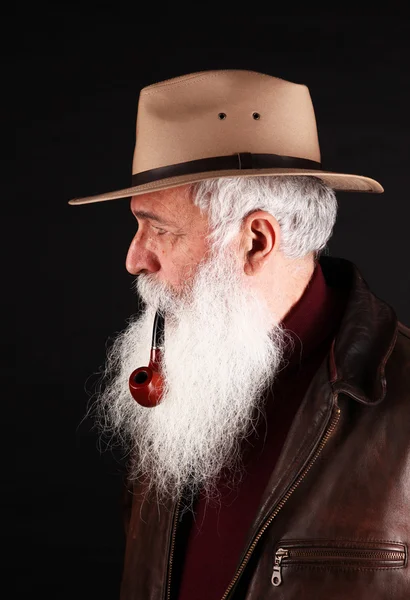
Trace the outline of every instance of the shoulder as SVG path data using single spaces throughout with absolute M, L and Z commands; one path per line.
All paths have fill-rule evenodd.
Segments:
M 401 335 L 405 337 L 403 338 L 407 338 L 407 343 L 410 344 L 410 328 L 405 325 L 399 321 L 398 322 L 398 335 Z
M 410 412 L 410 328 L 399 321 L 397 323 L 397 334 L 392 351 L 387 361 L 385 368 L 386 389 L 388 398 L 393 402 L 393 395 L 400 405 L 407 405 Z
M 410 328 L 399 321 L 397 323 L 397 334 L 393 348 L 387 364 L 392 363 L 390 366 L 395 363 L 403 367 L 407 367 L 406 370 L 407 373 L 410 377 Z

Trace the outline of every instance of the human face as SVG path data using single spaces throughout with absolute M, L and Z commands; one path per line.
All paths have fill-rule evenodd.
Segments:
M 207 234 L 209 233 L 208 219 L 192 201 L 189 185 L 163 190 L 132 197 L 130 208 L 136 219 L 138 228 L 129 248 L 126 260 L 126 268 L 131 275 L 138 275 L 143 273 L 155 275 L 155 280 L 168 285 L 174 292 L 182 292 L 184 284 L 192 279 L 197 266 L 205 256 L 208 250 Z

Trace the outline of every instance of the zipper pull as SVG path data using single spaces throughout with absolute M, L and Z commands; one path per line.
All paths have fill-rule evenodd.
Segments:
M 278 586 L 282 583 L 281 568 L 281 563 L 283 559 L 289 557 L 289 551 L 281 548 L 279 548 L 276 552 L 271 582 L 274 586 Z

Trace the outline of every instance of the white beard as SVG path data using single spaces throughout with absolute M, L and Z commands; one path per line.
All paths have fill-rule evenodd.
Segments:
M 147 307 L 115 340 L 108 353 L 104 377 L 111 380 L 97 399 L 97 422 L 103 434 L 113 433 L 131 452 L 130 480 L 145 480 L 148 492 L 154 490 L 159 501 L 178 498 L 184 492 L 192 498 L 201 487 L 208 497 L 217 495 L 216 480 L 222 469 L 232 473 L 232 482 L 240 474 L 241 460 L 240 443 L 251 431 L 261 414 L 268 389 L 279 369 L 285 346 L 291 339 L 273 317 L 265 302 L 246 286 L 246 277 L 239 268 L 238 260 L 230 250 L 226 250 L 201 263 L 191 283 L 186 285 L 183 295 L 172 292 L 152 275 L 138 275 L 136 288 Z M 134 369 L 149 364 L 153 322 L 157 308 L 165 313 L 165 336 L 162 354 L 162 372 L 165 385 L 161 403 L 153 408 L 142 407 L 132 397 L 129 390 L 129 376 Z

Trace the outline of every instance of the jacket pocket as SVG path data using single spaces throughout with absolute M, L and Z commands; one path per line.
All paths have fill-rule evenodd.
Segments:
M 292 566 L 307 567 L 357 569 L 391 569 L 405 567 L 407 560 L 407 548 L 405 544 L 396 542 L 374 541 L 370 542 L 338 540 L 284 540 L 279 543 L 275 552 L 273 569 L 271 581 L 274 587 L 286 583 L 286 576 L 283 571 Z

